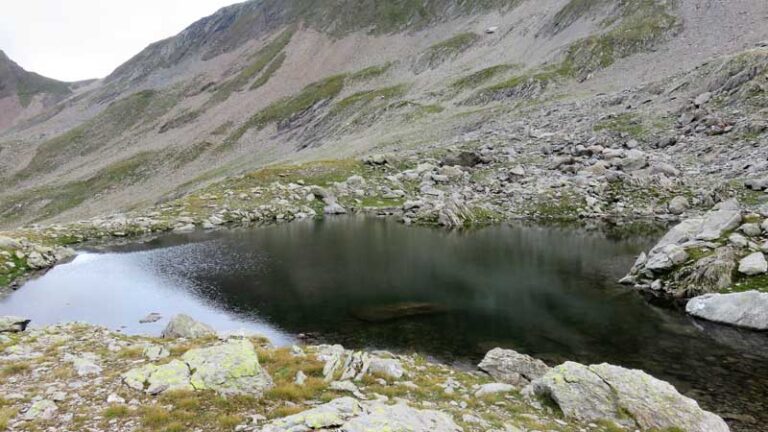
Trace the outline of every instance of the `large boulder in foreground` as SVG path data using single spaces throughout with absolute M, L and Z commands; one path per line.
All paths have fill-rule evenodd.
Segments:
M 523 386 L 547 373 L 550 369 L 544 362 L 524 354 L 521 354 L 513 350 L 495 348 L 487 353 L 484 358 L 478 366 L 482 370 L 490 375 L 495 379 L 503 383 L 520 386 Z
M 194 339 L 212 335 L 216 333 L 214 329 L 206 324 L 197 321 L 185 314 L 180 314 L 173 317 L 162 333 L 162 338 L 185 338 Z
M 27 326 L 32 321 L 21 317 L 13 316 L 0 316 L 0 333 L 16 333 L 25 331 Z
M 639 370 L 632 370 L 607 364 L 586 366 L 575 362 L 567 362 L 554 368 L 541 378 L 532 383 L 533 394 L 552 401 L 559 406 L 566 417 L 586 422 L 607 420 L 632 428 L 636 428 L 643 431 L 680 429 L 689 432 L 729 432 L 726 422 L 715 414 L 702 410 L 695 401 L 682 395 L 669 383 L 659 380 Z
M 265 390 L 272 386 L 272 379 L 260 365 L 256 351 L 251 342 L 247 340 L 233 340 L 225 343 L 209 347 L 189 350 L 181 358 L 162 365 L 149 364 L 130 370 L 122 375 L 124 384 L 134 389 L 155 395 L 171 390 L 212 390 L 222 395 L 242 395 L 261 396 Z
M 224 395 L 237 394 L 261 395 L 264 391 L 272 386 L 272 380 L 265 370 L 260 366 L 257 354 L 252 343 L 247 340 L 237 340 L 207 348 L 193 349 L 185 353 L 182 357 L 192 372 L 190 382 L 196 390 L 210 389 Z
M 262 428 L 261 432 L 304 432 L 334 430 L 349 432 L 391 431 L 396 432 L 458 432 L 462 430 L 447 414 L 432 410 L 418 410 L 403 404 L 394 405 L 390 406 L 378 403 L 363 404 L 350 397 L 344 397 L 297 414 L 273 421 Z
M 709 294 L 691 299 L 686 306 L 686 312 L 691 315 L 706 320 L 750 329 L 763 331 L 768 330 L 768 293 L 763 293 L 756 291 L 750 291 L 741 293 L 723 294 Z

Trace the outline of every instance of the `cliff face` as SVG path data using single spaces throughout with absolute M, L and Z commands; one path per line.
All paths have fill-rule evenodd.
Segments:
M 273 163 L 342 158 L 384 150 L 414 150 L 437 146 L 476 124 L 478 115 L 485 121 L 503 120 L 518 108 L 565 98 L 583 99 L 658 80 L 692 69 L 710 58 L 745 49 L 768 35 L 759 18 L 768 11 L 763 1 L 731 3 L 694 0 L 597 1 L 569 0 L 415 0 L 390 1 L 378 0 L 259 0 L 233 5 L 195 23 L 175 37 L 152 44 L 101 81 L 75 87 L 30 74 L 5 59 L 0 67 L 0 82 L 4 83 L 0 107 L 0 219 L 6 226 L 56 217 L 66 219 L 149 204 L 187 191 L 221 177 L 250 171 Z M 722 37 L 712 39 L 711 26 L 718 26 Z M 53 196 L 61 202 L 50 211 Z

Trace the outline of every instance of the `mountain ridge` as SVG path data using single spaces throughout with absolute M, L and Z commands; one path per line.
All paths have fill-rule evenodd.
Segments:
M 711 13 L 697 7 L 699 0 L 619 2 L 569 0 L 464 2 L 454 1 L 367 2 L 368 8 L 350 9 L 350 1 L 309 2 L 264 0 L 236 4 L 200 20 L 172 38 L 152 44 L 104 79 L 76 90 L 73 96 L 35 119 L 0 135 L 0 182 L 11 192 L 0 193 L 0 217 L 12 224 L 90 214 L 105 206 L 131 207 L 145 205 L 204 185 L 211 181 L 277 163 L 342 158 L 382 149 L 403 147 L 411 150 L 445 140 L 449 131 L 469 128 L 473 117 L 492 119 L 500 112 L 512 112 L 518 106 L 587 91 L 592 95 L 653 81 L 656 67 L 682 72 L 725 50 L 710 46 L 698 51 L 681 51 Z M 103 205 L 79 196 L 53 213 L 38 213 L 53 193 L 97 178 L 117 166 L 131 166 L 150 155 L 157 159 L 143 168 L 144 175 L 118 176 L 119 181 L 96 193 Z M 749 23 L 750 33 L 730 31 L 739 47 L 749 47 L 766 32 Z M 672 65 L 656 51 L 677 49 L 678 65 Z M 619 75 L 615 72 L 640 58 L 651 60 Z M 731 8 L 746 11 L 764 6 L 744 4 Z

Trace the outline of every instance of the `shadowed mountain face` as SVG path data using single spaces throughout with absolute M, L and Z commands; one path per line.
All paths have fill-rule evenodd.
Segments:
M 479 124 L 522 116 L 519 110 L 560 100 L 588 100 L 596 95 L 661 81 L 701 65 L 706 59 L 733 54 L 768 36 L 759 19 L 768 7 L 761 1 L 729 2 L 692 0 L 588 1 L 580 0 L 254 0 L 225 8 L 191 25 L 177 36 L 154 43 L 99 81 L 73 86 L 28 73 L 0 54 L 0 223 L 6 226 L 53 219 L 66 220 L 143 206 L 184 193 L 211 181 L 277 163 L 356 157 L 375 152 L 411 153 L 442 146 Z M 711 38 L 713 24 L 721 27 L 720 38 Z

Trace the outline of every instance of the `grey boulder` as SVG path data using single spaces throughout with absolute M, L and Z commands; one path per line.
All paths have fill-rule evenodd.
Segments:
M 756 330 L 768 330 L 768 293 L 763 293 L 756 291 L 749 291 L 740 293 L 724 294 L 708 294 L 691 299 L 686 306 L 686 312 L 693 316 L 710 321 Z
M 643 431 L 679 429 L 688 432 L 728 432 L 729 428 L 723 419 L 712 413 L 702 410 L 695 401 L 682 395 L 669 383 L 659 380 L 639 370 L 632 370 L 607 364 L 586 366 L 578 363 L 567 362 L 554 368 L 546 375 L 532 383 L 532 391 L 536 396 L 550 400 L 557 404 L 567 418 L 588 422 L 606 420 Z
M 742 259 L 739 263 L 738 271 L 743 274 L 751 276 L 762 274 L 768 272 L 768 262 L 762 252 L 756 252 Z
M 197 321 L 185 314 L 180 314 L 173 317 L 162 333 L 162 338 L 185 338 L 194 339 L 215 334 L 214 329 L 207 325 Z
M 490 375 L 495 379 L 503 383 L 521 386 L 525 385 L 529 382 L 542 376 L 548 372 L 550 368 L 542 361 L 527 355 L 519 353 L 513 350 L 495 348 L 487 353 L 478 366 L 482 370 Z

